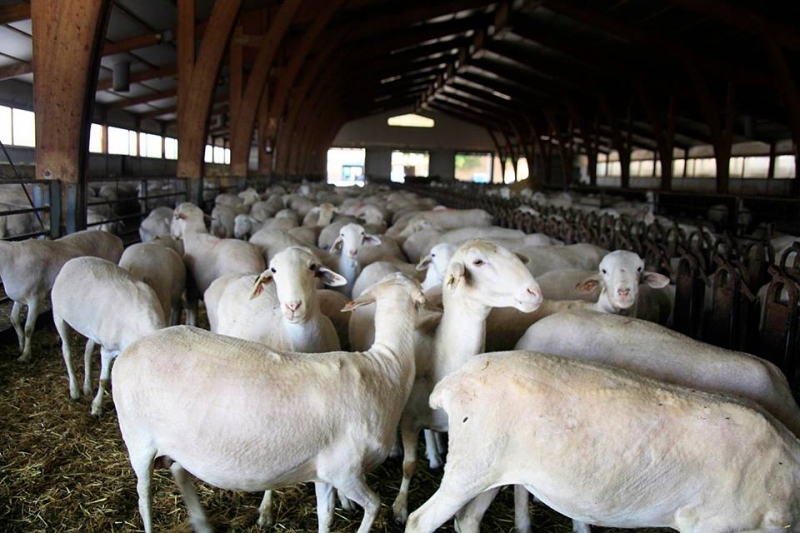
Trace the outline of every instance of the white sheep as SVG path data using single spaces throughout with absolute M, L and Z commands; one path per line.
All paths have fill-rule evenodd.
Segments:
M 323 203 L 311 209 L 305 216 L 302 222 L 302 226 L 318 226 L 323 227 L 329 225 L 335 216 L 339 211 L 335 205 L 324 201 Z
M 420 430 L 448 431 L 448 421 L 443 411 L 432 411 L 428 406 L 428 398 L 434 385 L 445 376 L 458 368 L 469 358 L 483 351 L 486 317 L 492 307 L 512 306 L 524 312 L 534 311 L 541 303 L 542 299 L 538 285 L 517 256 L 505 249 L 487 241 L 473 240 L 462 245 L 452 257 L 448 266 L 443 294 L 444 314 L 434 316 L 428 323 L 420 325 L 415 334 L 417 373 L 411 395 L 404 411 L 401 423 L 404 456 L 402 485 L 393 505 L 395 519 L 404 523 L 407 516 L 407 499 L 410 482 L 416 466 L 416 447 Z M 369 327 L 369 323 L 356 323 L 357 315 L 351 318 L 351 329 Z
M 10 318 L 18 339 L 21 355 L 17 361 L 24 362 L 30 361 L 32 348 L 31 340 L 36 322 L 49 295 L 57 275 L 65 263 L 71 259 L 86 255 L 101 257 L 117 263 L 123 250 L 123 244 L 118 236 L 102 231 L 91 231 L 88 230 L 74 233 L 53 241 L 41 240 L 29 240 L 18 242 L 0 241 L 0 274 L 6 294 L 13 302 Z M 27 317 L 23 328 L 21 317 L 22 306 L 27 306 Z
M 416 269 L 422 271 L 426 271 L 426 276 L 422 284 L 423 290 L 427 292 L 432 289 L 439 287 L 443 284 L 446 270 L 450 260 L 458 248 L 455 244 L 441 243 L 432 247 L 429 254 L 419 260 Z
M 173 208 L 162 206 L 152 210 L 144 220 L 140 223 L 139 234 L 141 242 L 148 242 L 159 236 L 170 236 L 170 228 L 174 212 Z
M 248 243 L 233 239 L 220 239 L 208 233 L 204 223 L 202 210 L 190 203 L 181 203 L 175 211 L 172 226 L 172 235 L 182 239 L 185 247 L 184 259 L 190 271 L 197 289 L 201 295 L 216 278 L 229 274 L 246 274 L 263 272 L 265 265 L 264 260 L 258 248 Z M 194 323 L 195 318 L 190 308 L 189 324 Z
M 169 325 L 177 325 L 181 308 L 181 300 L 186 284 L 186 267 L 180 253 L 171 247 L 171 239 L 157 239 L 150 242 L 134 244 L 125 249 L 119 261 L 119 266 L 129 272 L 133 278 L 146 283 L 152 287 L 156 294 L 162 307 L 163 313 Z
M 662 299 L 653 289 L 662 289 L 669 284 L 669 278 L 661 274 L 644 270 L 644 261 L 636 254 L 630 251 L 618 250 L 605 255 L 599 265 L 597 271 L 576 285 L 576 290 L 596 295 L 596 289 L 600 288 L 600 295 L 594 303 L 580 300 L 559 301 L 547 300 L 533 313 L 521 313 L 512 309 L 493 309 L 487 320 L 486 351 L 500 351 L 513 349 L 516 343 L 531 325 L 552 314 L 569 309 L 583 309 L 628 316 L 639 316 L 643 318 L 651 319 L 669 315 L 671 311 L 670 300 L 665 294 Z
M 331 322 L 320 310 L 316 284 L 319 279 L 327 286 L 338 286 L 347 283 L 343 277 L 322 265 L 318 257 L 307 248 L 290 247 L 275 255 L 265 271 L 257 275 L 231 276 L 217 279 L 206 292 L 205 298 L 212 332 L 266 344 L 276 349 L 300 352 L 317 352 L 334 351 L 340 349 L 339 339 Z
M 320 354 L 301 354 L 275 351 L 262 345 L 181 325 L 158 332 L 129 346 L 113 366 L 114 398 L 121 430 L 136 477 L 140 511 L 146 533 L 152 533 L 150 492 L 154 463 L 168 464 L 182 493 L 194 531 L 205 533 L 212 531 L 189 479 L 188 473 L 225 490 L 261 491 L 308 481 L 315 481 L 320 533 L 328 532 L 332 517 L 334 487 L 366 510 L 358 533 L 368 532 L 379 510 L 379 497 L 365 484 L 365 473 L 382 463 L 388 454 L 401 413 L 413 383 L 415 362 L 412 338 L 417 305 L 425 301 L 418 283 L 393 275 L 350 304 L 348 310 L 374 302 L 376 306 L 376 343 L 365 353 L 336 352 Z
M 447 468 L 438 491 L 410 516 L 406 533 L 430 533 L 458 512 L 459 532 L 474 532 L 483 510 L 500 485 L 519 484 L 555 510 L 577 521 L 618 528 L 669 527 L 684 533 L 763 532 L 800 531 L 800 441 L 780 423 L 758 406 L 734 397 L 678 387 L 619 370 L 530 351 L 516 351 L 477 356 L 437 385 L 430 399 L 431 407 L 443 409 L 451 419 Z
M 257 220 L 253 215 L 247 214 L 237 214 L 234 219 L 234 223 L 233 236 L 237 239 L 248 239 L 262 228 L 265 222 Z
M 351 296 L 353 286 L 361 271 L 362 266 L 358 257 L 360 249 L 364 246 L 376 246 L 381 244 L 381 240 L 374 235 L 367 234 L 363 226 L 356 224 L 348 224 L 340 229 L 338 237 L 331 246 L 331 253 L 335 253 L 337 264 L 335 270 L 347 280 L 347 284 L 337 289 L 346 296 Z
M 68 374 L 71 399 L 78 400 L 81 394 L 73 368 L 69 337 L 70 327 L 94 343 L 101 345 L 101 371 L 98 391 L 92 403 L 91 414 L 98 417 L 101 413 L 104 393 L 108 388 L 112 361 L 129 343 L 166 326 L 162 306 L 153 288 L 110 261 L 93 257 L 78 257 L 67 262 L 56 277 L 52 292 L 52 310 L 54 323 L 61 339 L 63 355 Z M 83 387 L 84 394 L 91 394 L 91 350 L 88 343 L 85 353 L 85 377 Z
M 306 353 L 314 353 L 338 351 L 341 347 L 337 332 L 332 322 L 321 310 L 316 284 L 318 280 L 329 286 L 345 285 L 345 279 L 322 265 L 319 260 L 310 250 L 300 247 L 290 247 L 280 252 L 270 261 L 269 268 L 259 275 L 227 276 L 218 279 L 209 287 L 204 296 L 212 332 L 264 344 L 274 349 Z M 271 491 L 266 491 L 259 510 L 258 526 L 264 527 L 272 524 Z

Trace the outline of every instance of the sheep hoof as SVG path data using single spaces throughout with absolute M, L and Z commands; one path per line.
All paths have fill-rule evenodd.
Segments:
M 28 363 L 30 360 L 30 355 L 25 356 L 24 354 L 18 358 L 17 361 L 17 362 L 22 363 Z
M 397 506 L 393 506 L 393 510 L 394 518 L 395 522 L 401 525 L 406 524 L 408 517 L 408 512 L 406 508 L 398 508 Z

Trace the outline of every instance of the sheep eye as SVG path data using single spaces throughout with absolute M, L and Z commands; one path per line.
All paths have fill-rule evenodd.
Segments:
M 363 237 L 365 234 L 365 232 L 362 231 L 361 234 Z
M 479 267 L 483 265 L 484 263 L 484 261 L 480 259 L 477 259 L 473 261 L 473 265 L 477 267 Z
M 435 254 L 431 254 L 432 259 L 433 258 L 436 257 Z
M 642 271 L 642 267 L 641 266 L 637 268 L 637 272 L 641 272 Z
M 317 269 L 317 265 L 312 263 L 309 267 L 309 268 L 311 271 L 315 271 Z
M 607 273 L 606 269 L 603 269 L 601 270 L 602 274 L 607 274 Z
M 270 269 L 273 274 L 276 273 L 276 269 L 273 267 L 270 268 Z

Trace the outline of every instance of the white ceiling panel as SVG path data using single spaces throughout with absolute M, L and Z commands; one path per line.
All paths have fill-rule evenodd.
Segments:
M 5 55 L 11 56 L 22 60 L 29 61 L 32 56 L 32 43 L 31 38 L 4 26 L 0 26 L 0 52 Z

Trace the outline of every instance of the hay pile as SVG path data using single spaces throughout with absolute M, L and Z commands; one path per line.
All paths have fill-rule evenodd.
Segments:
M 0 345 L 0 527 L 3 533 L 71 532 L 142 532 L 137 506 L 135 481 L 118 428 L 112 402 L 108 400 L 103 418 L 97 421 L 89 416 L 89 398 L 76 403 L 69 400 L 68 385 L 57 336 L 51 328 L 44 328 L 34 336 L 33 362 L 27 366 L 16 363 L 16 344 Z M 199 482 L 195 484 L 216 531 L 258 532 L 255 522 L 261 494 L 247 494 L 213 489 Z M 313 484 L 278 490 L 274 506 L 277 532 L 317 531 L 317 522 Z M 155 474 L 153 511 L 155 529 L 160 532 L 189 532 L 184 505 L 167 469 Z M 391 519 L 391 505 L 401 478 L 400 462 L 390 460 L 370 475 L 368 483 L 381 497 L 382 509 L 372 531 L 400 532 L 404 529 Z M 513 493 L 507 488 L 492 506 L 483 524 L 484 532 L 513 532 Z M 423 463 L 412 485 L 409 509 L 415 510 L 435 491 L 441 473 L 431 473 Z M 567 533 L 572 530 L 569 521 L 538 504 L 530 506 L 536 532 Z M 337 509 L 333 524 L 334 532 L 351 532 L 357 529 L 362 513 L 347 514 Z M 82 346 L 76 341 L 75 354 L 82 354 Z M 443 531 L 454 531 L 449 524 Z

